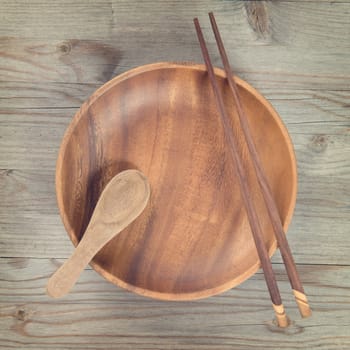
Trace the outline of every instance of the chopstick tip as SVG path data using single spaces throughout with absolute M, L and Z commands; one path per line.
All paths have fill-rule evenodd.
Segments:
M 293 289 L 293 291 L 295 298 L 297 304 L 301 315 L 304 318 L 310 317 L 312 313 L 310 306 L 309 306 L 307 298 L 304 292 L 303 292 Z
M 290 323 L 290 321 L 288 317 L 285 312 L 283 304 L 278 304 L 280 305 L 273 304 L 273 306 L 275 313 L 277 324 L 280 328 L 287 328 Z

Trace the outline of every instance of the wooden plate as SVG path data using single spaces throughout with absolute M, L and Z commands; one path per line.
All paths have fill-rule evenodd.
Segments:
M 56 187 L 59 208 L 66 230 L 76 246 L 88 223 L 92 212 L 102 190 L 109 180 L 120 171 L 131 168 L 140 169 L 149 179 L 152 191 L 150 203 L 142 215 L 130 226 L 102 249 L 92 262 L 92 267 L 114 284 L 143 295 L 160 299 L 185 300 L 207 297 L 234 287 L 255 273 L 260 266 L 228 151 L 211 87 L 203 65 L 163 63 L 157 63 L 133 69 L 111 80 L 95 92 L 82 106 L 75 116 L 64 137 L 57 162 Z M 290 138 L 278 115 L 267 101 L 247 83 L 236 78 L 251 129 L 285 228 L 290 222 L 296 199 L 296 163 Z M 237 117 L 223 70 L 215 69 L 225 99 L 235 136 L 238 140 L 249 184 L 257 207 L 270 255 L 276 250 L 276 244 L 245 145 L 237 128 Z

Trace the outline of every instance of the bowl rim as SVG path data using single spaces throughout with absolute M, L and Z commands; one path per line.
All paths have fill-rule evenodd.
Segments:
M 70 138 L 81 117 L 94 103 L 99 98 L 111 88 L 116 85 L 128 79 L 143 73 L 156 70 L 180 68 L 196 70 L 202 72 L 206 71 L 206 65 L 192 62 L 158 62 L 135 67 L 113 78 L 101 86 L 86 99 L 73 117 L 64 134 L 59 150 L 56 165 L 55 185 L 57 202 L 60 215 L 66 230 L 75 248 L 79 243 L 69 222 L 66 210 L 63 204 L 61 175 L 63 166 L 63 160 L 66 148 Z M 184 301 L 200 299 L 215 295 L 226 291 L 240 284 L 257 272 L 260 267 L 259 260 L 242 274 L 220 285 L 199 291 L 184 293 L 165 293 L 139 287 L 125 282 L 103 268 L 96 262 L 93 259 L 90 264 L 94 270 L 100 274 L 107 280 L 118 286 L 141 295 L 153 298 L 159 300 L 169 300 Z M 291 158 L 292 172 L 292 191 L 289 205 L 283 227 L 286 234 L 291 221 L 295 208 L 297 193 L 297 166 L 295 153 L 291 138 L 281 118 L 269 101 L 266 100 L 258 91 L 245 81 L 235 75 L 235 82 L 256 97 L 267 109 L 279 128 L 283 136 Z M 277 242 L 275 238 L 268 251 L 270 259 L 277 249 Z M 214 70 L 216 76 L 224 78 L 226 75 L 223 69 L 215 67 Z

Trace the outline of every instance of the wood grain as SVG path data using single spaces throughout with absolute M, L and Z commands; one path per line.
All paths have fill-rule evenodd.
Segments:
M 0 77 L 4 80 L 11 81 L 76 83 L 93 84 L 105 82 L 114 76 L 136 66 L 159 61 L 189 61 L 200 62 L 201 57 L 195 48 L 197 44 L 190 35 L 190 41 L 185 44 L 180 40 L 182 47 L 180 52 L 173 43 L 179 42 L 179 38 L 166 37 L 163 41 L 151 43 L 140 52 L 142 44 L 137 36 L 135 41 L 126 41 L 122 46 L 128 53 L 128 57 L 124 58 L 126 52 L 108 36 L 103 39 L 93 40 L 74 39 L 69 40 L 47 39 L 19 39 L 11 37 L 0 37 L 1 46 L 6 48 L 0 55 L 1 68 Z M 225 17 L 218 17 L 222 23 L 222 33 L 228 38 L 227 49 L 228 56 L 232 58 L 232 62 L 238 75 L 252 83 L 258 89 L 279 85 L 282 89 L 286 85 L 295 89 L 305 89 L 328 90 L 331 86 L 333 90 L 348 90 L 349 86 L 350 65 L 346 55 L 336 47 L 331 46 L 326 50 L 314 48 L 310 43 L 308 47 L 300 47 L 294 43 L 281 43 L 277 42 L 266 45 L 251 37 L 245 39 L 251 44 L 247 46 L 235 37 L 233 43 L 233 33 L 232 23 L 226 23 Z M 216 54 L 215 43 L 208 40 L 209 51 L 213 53 L 213 65 L 221 66 L 220 59 Z M 244 27 L 238 30 L 241 35 L 244 30 L 251 30 Z M 317 39 L 311 35 L 307 42 Z M 160 53 L 157 49 L 158 45 L 163 49 Z M 337 64 L 333 66 L 335 56 Z M 253 48 L 255 55 L 250 54 Z M 34 54 L 37 49 L 40 54 Z M 345 48 L 345 53 L 350 50 Z M 267 63 L 273 61 L 273 65 Z
M 305 284 L 314 312 L 310 319 L 299 319 L 282 264 L 275 264 L 274 268 L 281 283 L 281 290 L 285 297 L 285 303 L 294 322 L 291 327 L 283 331 L 273 324 L 263 275 L 260 272 L 240 286 L 221 295 L 199 301 L 177 303 L 151 300 L 123 291 L 105 281 L 92 270 L 87 270 L 82 277 L 82 281 L 65 300 L 53 301 L 45 295 L 45 285 L 48 277 L 61 261 L 50 259 L 0 259 L 2 282 L 0 286 L 1 303 L 0 314 L 1 329 L 7 329 L 0 339 L 0 346 L 5 349 L 17 348 L 30 349 L 81 349 L 85 348 L 100 349 L 110 348 L 141 349 L 230 349 L 237 346 L 243 349 L 257 349 L 267 346 L 272 349 L 280 349 L 282 343 L 285 348 L 293 350 L 300 349 L 300 344 L 309 349 L 337 350 L 347 347 L 350 343 L 348 331 L 350 287 L 349 281 L 350 271 L 348 266 L 300 265 L 300 272 L 309 282 Z
M 350 163 L 349 118 L 350 76 L 349 19 L 350 5 L 348 1 L 264 1 L 265 20 L 260 20 L 252 4 L 240 1 L 205 0 L 169 2 L 144 0 L 136 5 L 126 0 L 98 1 L 93 2 L 60 0 L 55 2 L 40 0 L 34 2 L 1 0 L 0 30 L 0 234 L 0 300 L 1 304 L 0 347 L 4 349 L 129 349 L 259 349 L 264 346 L 273 349 L 301 349 L 343 350 L 349 348 L 349 236 L 350 198 L 349 177 Z M 214 11 L 226 43 L 229 58 L 237 74 L 260 90 L 279 112 L 292 137 L 298 162 L 299 186 L 297 205 L 288 236 L 307 293 L 314 308 L 313 318 L 299 321 L 278 255 L 273 257 L 279 280 L 284 278 L 281 288 L 287 310 L 295 323 L 288 332 L 280 333 L 272 326 L 268 298 L 262 275 L 258 273 L 241 286 L 214 298 L 185 304 L 152 301 L 123 291 L 106 282 L 92 270 L 87 270 L 83 281 L 65 303 L 53 302 L 44 296 L 45 281 L 60 263 L 53 258 L 67 258 L 73 249 L 58 215 L 54 189 L 55 163 L 62 136 L 72 117 L 81 104 L 99 86 L 110 78 L 136 66 L 157 61 L 202 61 L 192 26 L 192 18 L 206 19 L 208 11 Z M 213 36 L 207 35 L 211 54 L 217 53 Z M 213 62 L 220 66 L 218 53 Z

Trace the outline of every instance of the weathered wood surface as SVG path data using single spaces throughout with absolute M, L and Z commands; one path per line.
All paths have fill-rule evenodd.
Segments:
M 164 302 L 147 299 L 116 288 L 104 280 L 91 269 L 85 271 L 75 289 L 65 299 L 54 301 L 43 294 L 47 279 L 52 271 L 63 261 L 54 259 L 5 258 L 0 260 L 0 265 L 3 276 L 0 291 L 2 302 L 0 312 L 0 326 L 2 331 L 0 345 L 1 349 L 121 349 L 256 349 L 347 349 L 350 345 L 349 328 L 350 266 L 302 265 L 298 267 L 303 277 L 309 281 L 306 285 L 314 313 L 311 318 L 300 320 L 281 264 L 274 265 L 279 280 L 286 307 L 291 317 L 296 320 L 289 328 L 282 330 L 276 327 L 271 318 L 271 309 L 263 275 L 259 273 L 240 286 L 218 296 L 193 302 Z
M 0 349 L 232 349 L 346 349 L 350 348 L 349 326 L 350 322 L 350 237 L 349 233 L 350 199 L 350 3 L 346 1 L 300 1 L 249 2 L 214 0 L 141 2 L 119 1 L 0 1 L 0 235 Z M 47 278 L 73 250 L 58 215 L 54 190 L 55 163 L 62 136 L 72 117 L 83 101 L 99 86 L 116 75 L 136 66 L 157 61 L 202 61 L 192 22 L 193 16 L 198 16 L 205 32 L 214 63 L 220 65 L 219 57 L 206 13 L 214 10 L 233 67 L 239 75 L 261 91 L 279 112 L 291 135 L 297 155 L 299 175 L 299 190 L 296 210 L 288 235 L 314 314 L 310 319 L 300 320 L 278 255 L 273 258 L 286 308 L 295 323 L 287 331 L 280 331 L 271 322 L 272 314 L 263 277 L 260 273 L 239 287 L 219 296 L 196 302 L 180 303 L 159 302 L 132 295 L 111 285 L 89 268 L 71 295 L 59 302 L 51 300 L 43 293 Z

